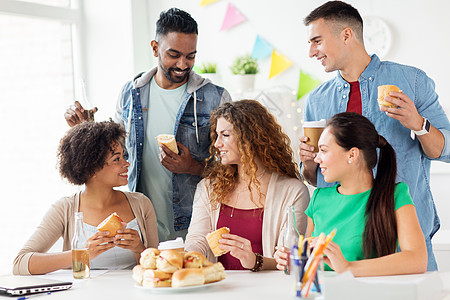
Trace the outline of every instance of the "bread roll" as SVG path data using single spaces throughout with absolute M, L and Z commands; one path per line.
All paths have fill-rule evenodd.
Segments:
M 204 265 L 205 261 L 207 261 L 206 257 L 202 254 L 198 252 L 194 251 L 191 251 L 184 254 L 184 258 L 183 267 L 186 268 L 202 268 Z
M 179 153 L 175 138 L 175 136 L 170 134 L 161 134 L 157 136 L 156 139 L 157 140 L 159 145 L 161 146 L 161 144 L 165 145 L 167 147 L 173 152 L 177 154 Z
M 220 256 L 228 252 L 230 252 L 229 251 L 221 249 L 218 241 L 219 241 L 220 238 L 221 240 L 222 234 L 227 234 L 230 232 L 229 228 L 225 227 L 223 227 L 219 229 L 206 235 L 206 238 L 211 249 L 215 256 Z
M 145 270 L 141 265 L 137 265 L 133 268 L 132 273 L 133 271 L 132 278 L 140 285 L 142 285 L 143 277 L 143 273 L 144 275 Z
M 123 225 L 122 224 L 123 220 L 118 216 L 116 212 L 114 212 L 104 220 L 97 226 L 97 230 L 102 231 L 107 231 L 110 233 L 106 236 L 109 237 L 114 237 L 119 229 L 123 229 Z
M 160 252 L 159 257 L 156 262 L 156 267 L 160 270 L 167 273 L 173 273 L 178 270 L 182 268 L 183 268 L 183 263 L 184 253 L 181 252 L 177 250 L 164 250 Z
M 172 287 L 181 287 L 188 286 L 201 285 L 205 283 L 205 280 L 202 269 L 194 268 L 189 269 L 182 269 L 175 272 L 172 277 Z
M 226 278 L 226 274 L 223 265 L 219 262 L 205 268 L 203 268 L 203 272 L 205 279 L 205 283 L 209 283 L 218 281 L 222 280 Z
M 383 99 L 387 96 L 394 98 L 396 98 L 389 95 L 389 92 L 402 92 L 397 86 L 393 85 L 380 85 L 382 86 L 378 86 L 378 98 L 377 98 L 379 106 L 381 107 L 382 106 L 394 108 L 397 108 L 398 106 L 388 102 Z
M 148 269 L 150 270 L 145 270 L 143 277 L 142 286 L 147 287 L 170 287 L 171 285 L 171 280 L 172 274 L 163 272 L 164 271 L 156 270 L 152 270 Z
M 161 251 L 155 248 L 147 248 L 141 253 L 140 262 L 143 268 L 154 269 L 156 269 L 156 262 L 158 257 Z

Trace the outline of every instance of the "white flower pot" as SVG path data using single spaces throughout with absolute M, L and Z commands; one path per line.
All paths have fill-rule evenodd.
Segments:
M 216 73 L 203 73 L 198 75 L 202 76 L 204 78 L 210 79 L 212 83 L 220 86 L 222 85 L 221 82 L 221 78 L 220 74 Z
M 234 75 L 235 88 L 237 93 L 241 93 L 253 90 L 254 89 L 254 85 L 256 74 L 245 74 L 243 75 Z

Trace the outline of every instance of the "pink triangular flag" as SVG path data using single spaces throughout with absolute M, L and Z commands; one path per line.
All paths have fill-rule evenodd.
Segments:
M 236 7 L 230 3 L 229 2 L 228 7 L 222 26 L 220 30 L 226 30 L 231 28 L 245 21 L 246 17 L 239 12 Z

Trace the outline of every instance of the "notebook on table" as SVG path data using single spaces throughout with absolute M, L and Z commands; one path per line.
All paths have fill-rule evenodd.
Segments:
M 33 276 L 17 276 L 7 275 L 5 276 L 0 276 L 0 295 L 11 296 L 16 296 L 34 294 L 40 293 L 57 291 L 64 290 L 71 288 L 73 282 L 67 282 L 54 280 Z

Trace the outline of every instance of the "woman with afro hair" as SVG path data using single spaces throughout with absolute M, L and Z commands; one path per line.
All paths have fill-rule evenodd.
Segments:
M 207 234 L 221 227 L 228 227 L 231 234 L 223 234 L 219 241 L 221 249 L 229 252 L 219 257 L 219 261 L 224 265 L 225 269 L 251 269 L 255 271 L 263 269 L 276 269 L 276 263 L 273 257 L 276 247 L 283 244 L 282 228 L 286 225 L 286 210 L 288 206 L 294 206 L 298 230 L 304 234 L 306 227 L 306 217 L 304 212 L 309 202 L 309 194 L 307 188 L 299 179 L 298 167 L 294 161 L 289 139 L 275 119 L 259 102 L 252 100 L 242 100 L 236 102 L 223 104 L 211 114 L 211 140 L 215 142 L 210 148 L 211 158 L 208 164 L 206 178 L 198 184 L 194 200 L 192 217 L 186 241 L 186 250 L 197 251 L 206 255 L 211 262 L 215 260 L 206 240 Z
M 119 269 L 132 268 L 139 260 L 140 254 L 146 247 L 157 247 L 158 241 L 156 218 L 153 207 L 149 199 L 140 193 L 124 192 L 113 189 L 127 184 L 127 173 L 129 164 L 124 157 L 124 150 L 122 145 L 125 138 L 125 132 L 120 125 L 111 121 L 103 122 L 84 122 L 70 129 L 61 140 L 58 151 L 58 165 L 61 176 L 76 185 L 85 185 L 83 190 L 71 196 L 64 197 L 52 205 L 38 227 L 14 260 L 13 273 L 17 275 L 43 274 L 64 268 L 70 268 L 72 264 L 71 241 L 73 237 L 75 225 L 75 212 L 83 212 L 84 218 L 84 227 L 88 240 L 91 269 Z M 114 237 L 107 237 L 107 232 L 99 232 L 95 227 L 113 212 L 117 212 L 124 222 L 123 227 Z M 51 253 L 46 253 L 59 238 L 63 238 L 63 248 L 61 252 Z

